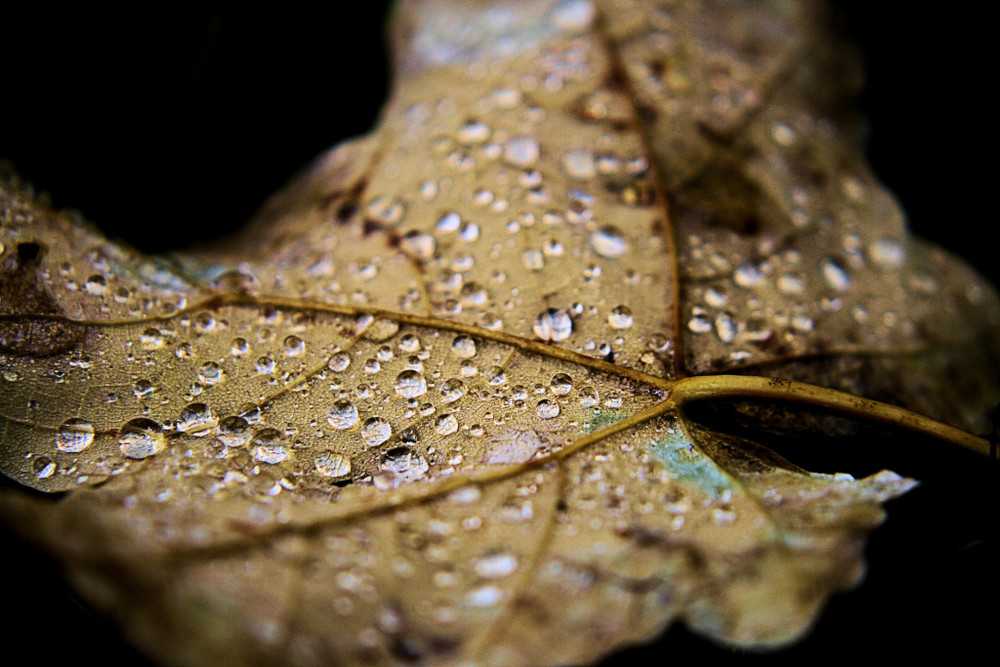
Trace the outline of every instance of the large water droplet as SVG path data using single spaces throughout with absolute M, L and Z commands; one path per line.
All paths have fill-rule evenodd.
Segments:
M 415 230 L 411 230 L 404 235 L 400 242 L 400 247 L 406 254 L 415 259 L 421 261 L 426 261 L 433 258 L 436 248 L 436 242 L 433 236 L 429 234 Z
M 183 409 L 176 426 L 177 430 L 192 436 L 200 437 L 206 435 L 219 423 L 209 406 L 204 403 L 191 403 Z
M 548 399 L 542 399 L 536 405 L 536 413 L 540 419 L 551 419 L 557 417 L 561 411 L 560 405 L 556 402 Z
M 122 454 L 128 458 L 141 459 L 151 456 L 162 450 L 165 444 L 165 440 L 161 424 L 148 418 L 136 418 L 128 422 L 122 427 L 118 441 Z
M 512 165 L 520 167 L 530 167 L 536 163 L 540 155 L 540 150 L 538 142 L 534 137 L 528 136 L 519 136 L 509 139 L 504 147 L 504 157 L 505 161 Z
M 405 398 L 416 398 L 426 393 L 427 389 L 426 382 L 422 374 L 414 370 L 403 370 L 397 377 L 394 386 L 396 393 Z
M 551 379 L 549 388 L 553 395 L 558 396 L 563 396 L 569 394 L 572 390 L 573 386 L 571 377 L 565 373 L 556 373 Z
M 93 442 L 95 430 L 91 423 L 81 418 L 70 418 L 62 423 L 55 436 L 56 447 L 63 452 L 75 453 L 83 451 Z
M 619 257 L 625 253 L 627 249 L 627 243 L 622 232 L 618 228 L 611 225 L 604 225 L 593 232 L 590 238 L 590 246 L 593 251 L 600 256 L 607 258 L 615 258 Z
M 449 435 L 456 432 L 459 426 L 455 415 L 451 413 L 445 413 L 437 417 L 435 421 L 435 430 L 440 435 Z
M 317 473 L 325 477 L 338 479 L 348 477 L 351 473 L 352 468 L 350 458 L 342 454 L 330 451 L 325 451 L 315 458 L 314 464 Z
M 349 401 L 343 400 L 337 400 L 328 411 L 327 416 L 327 421 L 334 429 L 341 430 L 348 429 L 356 423 L 358 418 L 358 413 L 355 405 Z
M 377 417 L 373 417 L 365 421 L 361 429 L 362 438 L 366 446 L 370 447 L 378 445 L 384 442 L 390 438 L 392 433 L 391 425 L 384 419 Z
M 250 427 L 246 419 L 239 416 L 231 416 L 224 419 L 218 424 L 217 437 L 226 447 L 240 447 L 244 446 L 248 443 L 250 436 Z
M 455 378 L 450 378 L 441 384 L 440 392 L 445 403 L 449 403 L 459 400 L 465 394 L 466 390 L 462 380 Z
M 335 372 L 341 372 L 347 369 L 350 365 L 351 359 L 348 353 L 341 351 L 332 355 L 328 363 L 328 368 Z
M 476 344 L 472 337 L 463 334 L 455 337 L 451 346 L 452 353 L 458 358 L 467 359 L 475 356 L 477 351 Z
M 252 440 L 251 444 L 253 451 L 253 457 L 258 461 L 269 464 L 276 464 L 285 460 L 289 455 L 289 448 L 285 445 L 282 433 L 276 429 L 272 428 L 264 428 L 255 434 Z
M 544 341 L 559 341 L 566 340 L 573 332 L 573 322 L 568 312 L 564 309 L 549 308 L 538 315 L 533 326 L 533 330 L 536 336 Z

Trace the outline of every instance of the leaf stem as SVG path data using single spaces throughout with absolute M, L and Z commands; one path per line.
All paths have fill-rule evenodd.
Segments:
M 986 439 L 904 408 L 832 389 L 786 379 L 735 375 L 713 375 L 683 378 L 675 384 L 670 400 L 680 406 L 688 402 L 727 398 L 739 399 L 752 398 L 769 398 L 828 408 L 838 413 L 885 424 L 954 444 L 984 456 L 990 456 L 990 442 Z

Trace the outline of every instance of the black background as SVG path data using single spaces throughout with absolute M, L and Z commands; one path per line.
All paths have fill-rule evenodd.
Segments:
M 386 93 L 388 69 L 383 44 L 384 1 L 298 12 L 282 7 L 263 11 L 206 5 L 198 12 L 168 12 L 144 5 L 120 11 L 84 9 L 23 11 L 5 16 L 0 32 L 0 155 L 62 207 L 76 208 L 109 232 L 149 251 L 162 251 L 238 228 L 267 197 L 324 148 L 372 128 Z M 994 281 L 1000 276 L 993 243 L 981 236 L 997 223 L 988 206 L 995 179 L 992 86 L 991 24 L 961 2 L 925 13 L 904 2 L 871 3 L 839 1 L 843 31 L 864 51 L 869 83 L 860 101 L 870 123 L 869 155 L 877 174 L 899 197 L 916 232 L 966 257 Z M 860 590 L 834 600 L 805 643 L 767 659 L 772 663 L 878 654 L 901 659 L 943 650 L 959 658 L 990 649 L 997 618 L 996 473 L 984 461 L 932 446 L 905 451 L 874 442 L 869 449 L 845 448 L 835 467 L 860 474 L 888 467 L 925 481 L 918 490 L 891 504 L 889 522 L 869 540 L 870 575 Z M 47 562 L 7 541 L 2 544 L 5 599 L 15 618 L 0 625 L 6 651 L 21 646 L 45 662 L 90 656 L 114 664 L 137 659 L 109 628 L 74 602 Z M 633 664 L 641 658 L 719 658 L 745 662 L 756 657 L 714 648 L 675 629 L 659 644 L 612 658 L 613 664 Z

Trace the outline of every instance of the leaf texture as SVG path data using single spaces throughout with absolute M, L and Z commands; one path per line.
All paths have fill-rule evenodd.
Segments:
M 31 489 L 68 493 L 56 503 L 7 493 L 3 513 L 65 561 L 75 585 L 96 608 L 115 612 L 132 641 L 158 660 L 176 664 L 377 662 L 548 664 L 591 662 L 617 647 L 650 640 L 675 620 L 727 645 L 780 646 L 801 635 L 830 595 L 858 582 L 864 535 L 882 520 L 881 504 L 913 485 L 889 471 L 862 479 L 806 472 L 746 438 L 700 424 L 683 403 L 685 394 L 733 405 L 726 384 L 696 384 L 724 376 L 761 376 L 760 402 L 735 404 L 735 412 L 761 430 L 833 428 L 825 419 L 787 409 L 805 391 L 791 379 L 891 402 L 974 433 L 990 430 L 987 412 L 996 402 L 997 298 L 990 287 L 947 253 L 907 236 L 900 211 L 854 155 L 855 134 L 830 77 L 846 65 L 815 27 L 817 9 L 811 3 L 710 4 L 550 2 L 495 5 L 430 0 L 401 4 L 395 22 L 398 81 L 376 132 L 332 150 L 269 204 L 237 240 L 164 259 L 144 256 L 5 186 L 0 289 L 0 348 L 4 355 L 2 471 Z

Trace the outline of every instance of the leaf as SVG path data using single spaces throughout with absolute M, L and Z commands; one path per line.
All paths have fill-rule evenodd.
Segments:
M 737 408 L 756 431 L 797 426 L 802 401 L 975 445 L 981 442 L 913 414 L 803 385 L 720 373 L 799 379 L 899 403 L 977 433 L 989 429 L 983 413 L 995 403 L 996 298 L 991 289 L 944 253 L 904 236 L 900 213 L 851 155 L 834 125 L 821 125 L 812 68 L 838 57 L 815 38 L 800 7 L 737 19 L 678 7 L 675 43 L 649 33 L 631 11 L 590 17 L 585 2 L 521 8 L 497 39 L 472 38 L 435 19 L 450 11 L 465 12 L 459 24 L 492 31 L 473 11 L 430 2 L 397 23 L 416 45 L 378 132 L 335 151 L 270 205 L 238 245 L 190 253 L 171 262 L 144 257 L 8 188 L 3 232 L 4 472 L 35 489 L 72 491 L 58 503 L 7 495 L 5 513 L 64 560 L 83 596 L 119 617 L 135 643 L 169 662 L 381 659 L 478 657 L 504 662 L 592 661 L 613 647 L 649 639 L 675 618 L 718 640 L 758 646 L 788 641 L 804 629 L 826 597 L 859 577 L 862 535 L 882 518 L 879 503 L 910 486 L 889 472 L 863 479 L 808 474 L 741 436 L 696 422 L 692 398 L 764 398 Z M 428 59 L 471 59 L 482 45 L 518 46 L 493 68 L 426 67 Z M 730 53 L 764 30 L 781 47 L 739 67 Z M 646 76 L 666 54 L 677 107 L 674 114 Z M 731 108 L 706 105 L 718 93 L 704 84 L 729 85 Z M 821 414 L 808 428 L 830 426 Z

